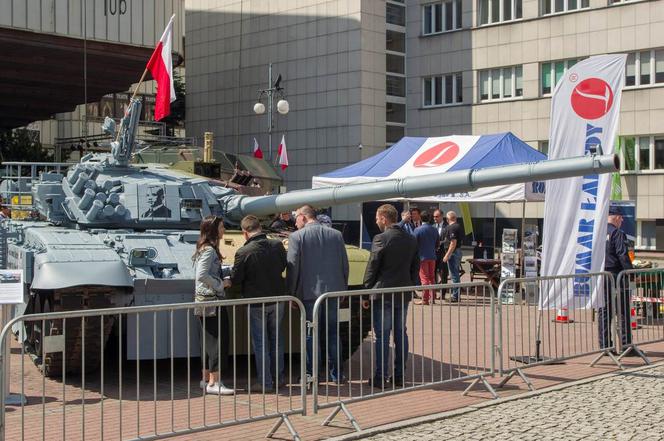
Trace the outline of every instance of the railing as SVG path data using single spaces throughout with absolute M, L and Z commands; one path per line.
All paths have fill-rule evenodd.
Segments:
M 510 279 L 503 281 L 498 288 L 498 345 L 500 352 L 498 363 L 501 376 L 507 374 L 498 387 L 504 386 L 516 374 L 534 391 L 534 386 L 523 372 L 525 368 L 543 364 L 557 363 L 572 358 L 598 353 L 597 357 L 590 363 L 592 367 L 604 356 L 608 356 L 621 368 L 620 362 L 616 357 L 616 340 L 612 325 L 615 321 L 615 288 L 613 276 L 606 272 L 587 274 Z
M 650 362 L 646 355 L 639 347 L 640 345 L 657 342 L 664 341 L 664 269 L 660 268 L 636 269 L 623 271 L 618 274 L 616 281 L 617 301 L 621 314 L 626 318 L 619 327 L 622 354 L 617 358 L 621 359 L 631 353 L 641 357 L 648 365 Z
M 292 296 L 273 297 L 205 302 L 205 310 L 215 316 L 194 316 L 202 311 L 201 303 L 192 303 L 60 312 L 19 316 L 9 322 L 0 335 L 0 355 L 5 353 L 13 325 L 21 329 L 20 360 L 15 371 L 2 373 L 11 376 L 13 387 L 38 400 L 6 414 L 4 398 L 8 392 L 0 384 L 0 439 L 37 439 L 106 438 L 151 440 L 273 418 L 278 419 L 267 436 L 271 437 L 284 422 L 295 439 L 300 439 L 287 416 L 306 413 L 306 398 L 304 364 L 292 357 L 295 352 L 304 353 L 305 317 L 303 304 Z M 133 323 L 138 353 L 141 332 L 150 334 L 153 343 L 151 360 L 126 361 L 124 355 L 131 345 L 123 340 Z M 201 335 L 203 356 L 200 363 L 191 358 L 191 335 L 197 328 Z M 42 374 L 26 370 L 25 356 L 27 343 Z M 174 339 L 187 339 L 187 358 L 178 358 L 174 353 Z M 157 348 L 157 328 L 169 334 L 168 347 Z M 222 382 L 226 387 L 204 384 L 202 377 L 206 373 L 193 371 L 199 367 L 210 369 L 208 383 Z M 258 365 L 258 380 L 253 380 L 251 340 Z M 238 331 L 242 314 L 246 319 L 246 343 Z M 187 329 L 173 329 L 178 317 L 186 316 Z M 165 360 L 157 360 L 157 349 L 169 351 L 170 357 Z M 229 341 L 222 341 L 224 326 L 231 331 Z M 246 345 L 247 355 L 240 355 L 240 344 Z M 257 348 L 270 339 L 274 353 L 265 345 Z M 232 364 L 228 370 L 221 367 L 227 359 Z M 229 355 L 225 361 L 222 356 L 226 351 Z M 279 358 L 282 351 L 289 355 Z
M 32 186 L 33 182 L 38 181 L 41 174 L 47 172 L 66 173 L 67 168 L 71 166 L 71 163 L 46 162 L 3 162 L 4 173 L 0 177 L 0 181 L 12 181 L 6 183 L 2 193 L 4 199 L 3 204 L 14 210 L 28 211 L 33 208 L 32 201 Z
M 312 322 L 313 332 L 307 338 L 308 355 L 313 360 L 307 369 L 313 383 L 313 399 L 314 413 L 323 408 L 336 408 L 322 423 L 327 426 L 341 410 L 356 430 L 360 430 L 359 424 L 347 408 L 346 404 L 444 383 L 473 380 L 464 395 L 480 381 L 496 399 L 496 394 L 484 377 L 494 375 L 494 291 L 489 284 L 476 282 L 451 285 L 434 285 L 326 293 L 313 304 L 305 302 L 308 320 Z M 455 289 L 460 291 L 460 302 L 415 306 L 415 290 L 449 291 Z M 343 330 L 340 326 L 341 303 L 348 304 L 347 320 L 352 325 Z M 365 338 L 369 331 L 373 333 L 371 339 Z M 325 372 L 320 374 L 321 361 Z M 390 345 L 394 354 L 388 354 Z M 320 358 L 311 355 L 320 353 Z
M 284 423 L 295 440 L 299 438 L 288 416 L 306 414 L 307 388 L 312 387 L 313 412 L 334 408 L 323 422 L 326 426 L 342 411 L 357 431 L 361 426 L 348 409 L 349 404 L 453 382 L 472 381 L 463 394 L 481 382 L 495 399 L 497 395 L 486 377 L 504 375 L 499 387 L 518 374 L 534 390 L 524 371 L 529 367 L 595 354 L 591 366 L 606 355 L 621 368 L 621 359 L 631 351 L 650 362 L 638 346 L 664 340 L 664 322 L 661 309 L 650 306 L 664 303 L 664 269 L 625 271 L 616 277 L 609 272 L 504 280 L 496 294 L 489 283 L 481 282 L 325 293 L 314 302 L 304 302 L 289 296 L 208 302 L 203 305 L 215 312 L 214 316 L 196 317 L 197 303 L 74 311 L 19 316 L 10 321 L 0 335 L 0 355 L 9 350 L 9 335 L 19 327 L 20 345 L 14 345 L 14 371 L 6 372 L 7 363 L 0 363 L 0 374 L 11 376 L 11 390 L 32 398 L 5 414 L 5 397 L 9 391 L 0 381 L 0 440 L 95 438 L 150 440 L 268 419 L 276 419 L 269 437 Z M 458 289 L 460 301 L 423 305 L 416 301 L 416 293 L 428 290 L 450 296 Z M 228 389 L 197 388 L 205 362 Z M 203 357 L 200 363 L 193 358 L 196 332 L 200 332 Z M 628 309 L 636 314 L 636 330 L 626 318 Z M 176 354 L 177 340 L 186 342 L 186 352 Z M 28 368 L 30 353 L 41 372 Z M 166 344 L 158 345 L 156 335 L 167 333 Z M 228 338 L 221 336 L 224 329 L 231 331 Z M 631 309 L 624 301 L 631 297 Z

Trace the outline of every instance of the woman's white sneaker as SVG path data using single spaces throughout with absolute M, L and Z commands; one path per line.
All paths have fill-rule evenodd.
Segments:
M 228 395 L 234 395 L 235 391 L 234 390 L 223 385 L 223 383 L 216 383 L 213 385 L 207 385 L 206 390 L 207 394 Z

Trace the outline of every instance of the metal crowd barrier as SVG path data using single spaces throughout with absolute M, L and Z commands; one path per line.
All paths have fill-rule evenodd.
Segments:
M 499 372 L 501 376 L 506 375 L 498 387 L 503 387 L 513 376 L 519 376 L 531 391 L 535 389 L 524 372 L 527 367 L 556 363 L 569 359 L 597 353 L 598 355 L 589 365 L 594 366 L 602 357 L 607 356 L 622 369 L 621 363 L 617 357 L 617 333 L 615 328 L 620 319 L 620 309 L 616 313 L 615 282 L 611 273 L 600 272 L 586 274 L 507 279 L 500 284 L 497 297 L 498 322 Z
M 0 439 L 91 439 L 152 440 L 177 435 L 189 434 L 253 421 L 279 418 L 266 437 L 271 437 L 283 423 L 295 439 L 300 439 L 288 417 L 294 414 L 306 415 L 306 390 L 303 357 L 293 357 L 294 352 L 304 353 L 306 327 L 304 306 L 300 300 L 289 296 L 273 297 L 207 302 L 60 312 L 19 316 L 9 322 L 0 333 L 0 354 L 5 354 L 13 325 L 20 325 L 21 333 L 37 333 L 34 356 L 42 367 L 40 374 L 27 361 L 25 343 L 11 350 L 20 353 L 20 362 L 11 363 L 15 372 L 0 372 L 11 375 L 12 388 L 30 397 L 28 402 L 6 412 L 4 382 L 0 381 Z M 278 346 L 282 342 L 285 353 L 282 379 L 275 362 L 273 376 L 276 387 L 269 391 L 265 384 L 266 361 L 260 367 L 263 381 L 253 380 L 251 332 L 273 335 Z M 226 386 L 235 390 L 234 394 L 226 396 L 208 393 L 199 382 L 204 374 L 197 368 L 203 364 L 193 357 L 191 340 L 194 333 L 201 332 L 201 352 L 214 359 L 215 345 L 206 345 L 206 335 L 213 335 L 215 328 L 218 336 L 216 348 L 217 364 L 216 373 Z M 139 355 L 141 332 L 152 341 L 151 360 Z M 169 347 L 157 347 L 157 328 L 169 333 Z M 187 339 L 186 354 L 174 354 L 174 339 Z M 270 308 L 283 311 L 283 322 L 271 321 L 267 312 Z M 202 305 L 215 312 L 215 316 L 199 317 L 192 313 Z M 124 354 L 136 350 L 136 361 L 126 361 Z M 231 326 L 228 341 L 222 341 L 224 326 Z M 173 324 L 186 319 L 186 329 L 175 329 Z M 157 350 L 171 353 L 166 359 L 157 359 Z M 114 323 L 117 334 L 108 337 Z M 230 362 L 230 367 L 224 369 L 224 361 Z M 250 316 L 255 319 L 252 331 Z
M 334 407 L 334 411 L 324 420 L 323 425 L 328 425 L 341 410 L 358 432 L 361 427 L 345 405 L 356 402 L 450 382 L 473 380 L 463 394 L 481 382 L 496 399 L 497 395 L 485 377 L 494 375 L 494 291 L 490 284 L 483 282 L 403 287 L 386 289 L 374 289 L 326 293 L 313 304 L 304 302 L 313 331 L 307 337 L 312 343 L 311 350 L 314 355 L 320 351 L 321 357 L 312 357 L 312 366 L 307 370 L 313 385 L 313 408 L 315 414 L 321 409 Z M 431 305 L 414 305 L 415 291 L 432 290 L 436 293 L 445 290 L 449 300 L 455 287 L 460 293 L 458 303 L 441 302 Z M 383 331 L 391 322 L 392 334 Z
M 625 270 L 618 274 L 616 282 L 617 300 L 618 304 L 622 306 L 622 313 L 626 318 L 625 325 L 619 327 L 621 346 L 621 354 L 617 359 L 621 359 L 631 352 L 642 358 L 646 364 L 650 364 L 649 358 L 638 346 L 650 343 L 664 341 L 664 268 L 652 268 L 650 269 L 641 269 Z

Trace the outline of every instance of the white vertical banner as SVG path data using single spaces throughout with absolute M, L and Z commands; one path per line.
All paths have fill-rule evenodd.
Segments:
M 549 292 L 542 292 L 541 308 L 554 308 L 565 307 L 572 300 L 576 308 L 589 308 L 603 304 L 603 296 L 598 296 L 601 283 L 583 274 L 602 271 L 604 267 L 607 220 L 611 187 L 611 174 L 592 175 L 554 180 L 546 182 L 541 276 L 567 275 L 576 274 L 567 287 L 562 284 L 549 284 Z M 624 54 L 594 56 L 580 62 L 569 69 L 554 90 L 552 101 L 549 142 L 549 159 L 555 159 L 587 155 L 594 152 L 608 154 L 613 153 L 615 136 L 617 130 L 626 59 Z

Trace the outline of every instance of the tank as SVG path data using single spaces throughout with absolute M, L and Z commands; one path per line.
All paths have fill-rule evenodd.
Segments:
M 401 197 L 407 198 L 470 190 L 480 187 L 616 171 L 617 159 L 614 155 L 582 157 L 373 183 L 260 196 L 245 195 L 219 182 L 161 164 L 131 163 L 141 102 L 133 99 L 119 127 L 108 117 L 102 127 L 112 138 L 110 153 L 88 154 L 70 168 L 44 166 L 38 177 L 32 166 L 30 219 L 10 222 L 3 232 L 9 240 L 6 267 L 24 270 L 26 300 L 17 313 L 31 313 L 138 305 L 190 302 L 193 298 L 193 271 L 191 259 L 201 219 L 209 215 L 223 216 L 228 227 L 236 227 L 245 215 L 269 216 L 307 204 L 320 207 Z M 45 329 L 36 326 L 17 330 L 27 348 L 37 354 L 49 339 L 58 344 L 46 344 L 46 348 L 67 347 L 66 372 L 75 373 L 81 370 L 81 345 L 76 343 L 84 330 L 78 320 L 67 320 L 65 333 L 61 322 L 55 320 Z M 167 318 L 157 317 L 157 358 L 186 357 L 187 351 L 185 315 L 175 317 L 172 355 Z M 126 357 L 130 359 L 152 358 L 152 317 L 140 319 L 140 342 L 136 338 L 136 317 L 129 316 L 125 327 Z M 114 325 L 112 320 L 89 319 L 85 323 L 85 370 L 98 368 L 101 342 L 107 339 Z M 366 251 L 348 246 L 351 269 L 349 286 L 360 287 L 368 255 Z M 45 357 L 34 359 L 47 375 L 60 375 L 62 367 L 62 352 L 46 352 Z M 234 253 L 244 242 L 241 234 L 228 231 L 221 246 L 227 264 L 232 264 Z M 23 177 L 2 183 L 4 190 L 24 187 Z M 199 346 L 192 341 L 190 355 L 195 356 Z M 196 338 L 198 333 L 192 329 L 191 336 Z M 358 337 L 351 350 L 361 341 Z M 356 323 L 351 316 L 347 322 Z

